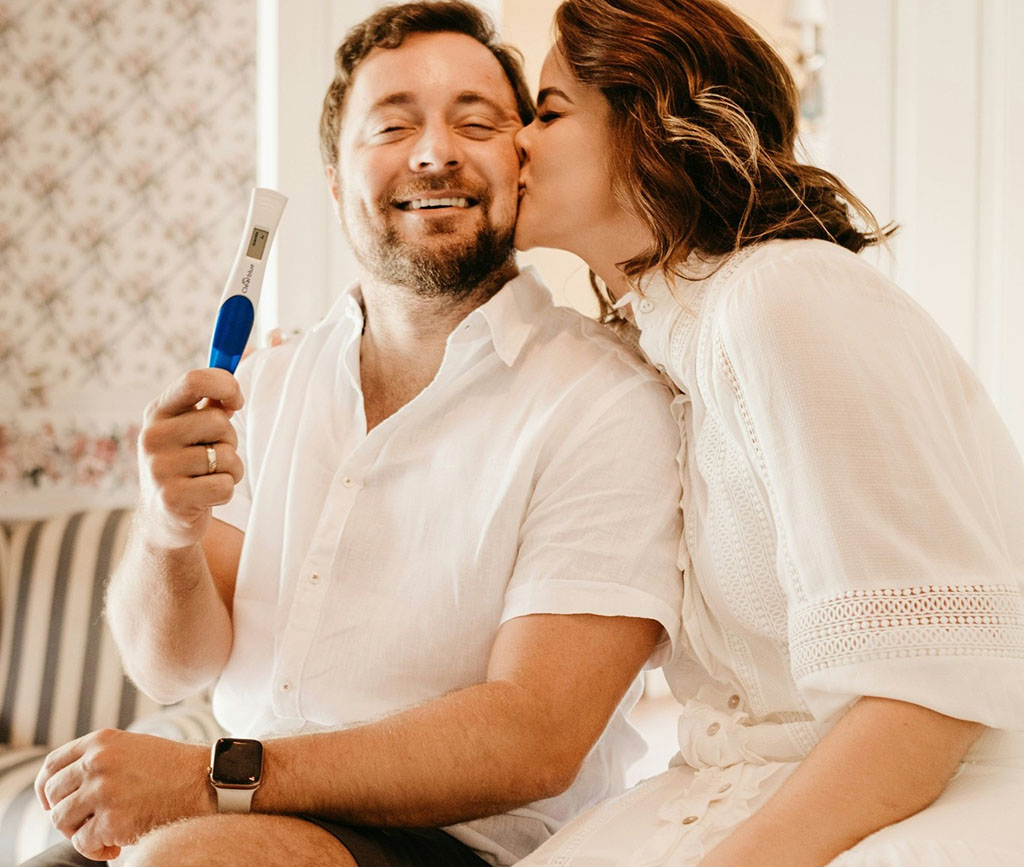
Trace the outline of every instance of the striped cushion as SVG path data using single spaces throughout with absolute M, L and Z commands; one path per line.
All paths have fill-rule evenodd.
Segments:
M 164 708 L 153 714 L 139 718 L 128 727 L 129 731 L 147 734 L 187 743 L 210 745 L 218 738 L 227 734 L 220 726 L 213 715 L 208 696 L 197 696 L 178 705 Z
M 28 747 L 0 751 L 0 867 L 15 867 L 47 847 L 63 840 L 63 836 L 51 824 L 47 813 L 43 811 L 35 796 L 33 783 L 48 749 L 39 747 Z
M 11 528 L 6 568 L 0 579 L 2 622 L 0 629 L 0 744 L 11 746 L 58 745 L 99 727 L 127 727 L 139 714 L 152 712 L 159 706 L 141 694 L 124 675 L 116 649 L 102 614 L 106 579 L 122 553 L 130 519 L 126 510 L 96 510 L 18 524 Z
M 221 734 L 206 701 L 200 697 L 165 709 L 143 696 L 123 674 L 118 654 L 102 615 L 106 581 L 123 550 L 131 515 L 126 510 L 98 510 L 11 525 L 0 532 L 0 840 L 0 867 L 13 867 L 62 838 L 34 797 L 33 782 L 45 755 L 52 748 L 97 728 L 119 727 L 184 741 L 210 743 Z

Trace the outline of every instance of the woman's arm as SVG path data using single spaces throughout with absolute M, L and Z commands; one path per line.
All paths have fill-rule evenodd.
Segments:
M 761 867 L 807 867 L 823 865 L 875 831 L 909 817 L 932 803 L 945 788 L 970 746 L 984 730 L 982 724 L 955 719 L 917 705 L 890 699 L 864 697 L 857 701 L 830 733 L 814 748 L 795 773 L 766 804 L 701 861 L 701 867 L 737 867 L 756 863 Z

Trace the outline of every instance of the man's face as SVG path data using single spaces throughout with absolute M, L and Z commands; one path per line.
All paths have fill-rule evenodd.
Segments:
M 510 262 L 517 205 L 519 165 L 513 137 L 521 126 L 513 91 L 498 62 L 486 47 L 466 35 L 445 32 L 412 35 L 397 49 L 374 49 L 358 67 L 346 98 L 339 145 L 338 170 L 328 167 L 328 176 L 345 232 L 362 266 L 377 279 L 414 288 L 423 295 L 464 294 Z

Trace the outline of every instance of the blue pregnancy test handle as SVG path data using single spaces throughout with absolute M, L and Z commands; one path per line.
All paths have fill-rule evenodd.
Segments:
M 215 327 L 210 353 L 209 366 L 224 369 L 233 374 L 238 365 L 252 329 L 254 318 L 254 306 L 244 295 L 233 295 L 226 300 L 220 309 Z

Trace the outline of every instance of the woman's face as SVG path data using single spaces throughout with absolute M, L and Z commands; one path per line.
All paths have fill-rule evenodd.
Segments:
M 611 165 L 617 152 L 611 137 L 609 104 L 599 89 L 575 80 L 557 46 L 548 53 L 541 74 L 537 119 L 515 135 L 521 158 L 519 215 L 515 235 L 515 246 L 522 251 L 537 246 L 559 248 L 578 254 L 594 267 L 598 259 L 621 260 L 633 256 L 642 245 L 637 234 L 638 221 L 623 208 L 613 195 Z

